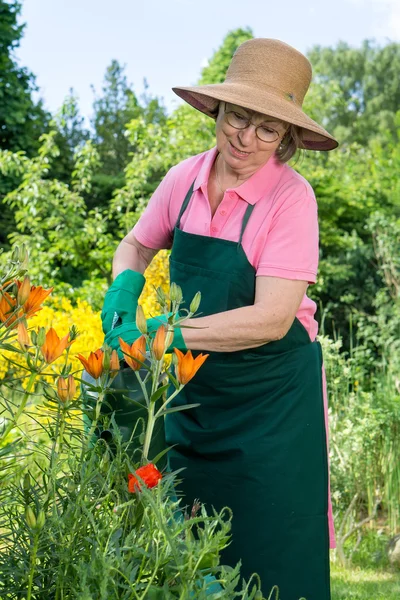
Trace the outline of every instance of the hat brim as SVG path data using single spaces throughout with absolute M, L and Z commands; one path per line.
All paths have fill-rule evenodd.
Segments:
M 304 149 L 328 151 L 337 148 L 339 144 L 327 131 L 309 117 L 293 100 L 284 98 L 268 92 L 254 89 L 246 85 L 234 83 L 222 83 L 191 87 L 172 87 L 173 91 L 186 102 L 198 110 L 211 117 L 216 118 L 216 110 L 219 102 L 223 101 L 238 105 L 253 111 L 268 115 L 289 123 L 299 126 L 303 129 L 302 142 Z

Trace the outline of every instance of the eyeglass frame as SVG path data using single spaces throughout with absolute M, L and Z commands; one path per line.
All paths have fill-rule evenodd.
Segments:
M 270 129 L 277 134 L 277 138 L 272 141 L 263 140 L 257 133 L 258 128 L 263 126 L 262 123 L 258 125 L 254 124 L 251 119 L 247 118 L 245 115 L 241 115 L 247 120 L 247 124 L 243 127 L 237 127 L 231 124 L 226 117 L 227 114 L 236 112 L 234 110 L 226 111 L 227 102 L 223 101 L 224 109 L 224 118 L 227 124 L 237 130 L 242 131 L 246 129 L 251 124 L 255 126 L 255 133 L 257 138 L 264 143 L 270 144 L 275 142 L 280 139 L 282 140 L 288 130 L 286 128 L 285 133 L 281 134 L 273 128 Z

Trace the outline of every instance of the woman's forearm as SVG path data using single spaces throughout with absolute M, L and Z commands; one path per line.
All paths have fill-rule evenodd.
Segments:
M 280 339 L 286 334 L 294 319 L 281 317 L 276 312 L 257 305 L 252 305 L 204 317 L 186 320 L 182 324 L 191 328 L 182 328 L 182 333 L 188 349 L 222 352 L 230 352 L 257 347 L 269 342 Z
M 112 270 L 114 279 L 120 273 L 127 269 L 139 272 L 143 274 L 149 264 L 158 251 L 143 246 L 136 240 L 127 241 L 125 237 L 120 243 L 114 255 L 113 262 L 113 266 Z

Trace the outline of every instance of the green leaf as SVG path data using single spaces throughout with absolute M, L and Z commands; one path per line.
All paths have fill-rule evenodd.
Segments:
M 169 386 L 169 384 L 162 386 L 155 391 L 152 395 L 150 399 L 151 402 L 155 402 L 168 390 Z
M 187 409 L 194 408 L 200 406 L 200 402 L 195 404 L 188 404 L 171 408 L 167 409 L 159 414 L 160 417 L 165 415 L 168 414 L 181 411 Z

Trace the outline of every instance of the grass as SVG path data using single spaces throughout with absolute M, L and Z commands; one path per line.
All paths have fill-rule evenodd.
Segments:
M 399 600 L 400 596 L 400 573 L 380 570 L 364 569 L 360 567 L 356 567 L 344 569 L 332 563 L 331 567 L 332 589 L 332 600 Z

